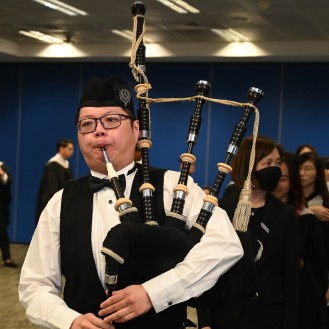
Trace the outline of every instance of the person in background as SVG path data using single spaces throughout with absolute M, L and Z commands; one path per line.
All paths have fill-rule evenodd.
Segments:
M 310 144 L 304 144 L 300 145 L 297 149 L 296 148 L 295 155 L 298 156 L 304 153 L 313 153 L 317 155 L 318 157 L 318 153 L 315 147 Z
M 204 192 L 208 195 L 210 194 L 212 188 L 210 187 L 212 186 L 203 186 L 202 188 Z
M 63 188 L 67 181 L 73 178 L 72 172 L 70 167 L 69 160 L 74 152 L 74 145 L 72 140 L 67 138 L 63 138 L 58 141 L 56 145 L 56 155 L 51 158 L 47 163 L 44 169 L 40 184 L 37 198 L 36 215 L 36 224 L 37 224 L 41 213 L 51 198 L 55 193 Z
M 329 275 L 329 194 L 325 178 L 325 173 L 323 159 L 313 153 L 305 153 L 297 157 L 297 160 L 301 182 L 303 189 L 303 193 L 306 199 L 308 207 L 317 217 L 320 221 L 324 234 L 326 250 L 328 273 Z M 327 299 L 329 304 L 329 291 L 328 289 Z
M 324 157 L 323 159 L 324 161 L 325 173 L 326 183 L 329 191 L 329 157 Z
M 231 179 L 230 181 L 226 186 L 223 192 L 222 197 L 222 198 L 226 197 L 232 193 L 236 193 L 240 190 Z
M 135 201 L 134 205 L 140 209 L 142 196 L 138 190 L 142 179 L 141 166 L 134 161 L 135 149 L 139 134 L 139 122 L 136 118 L 131 94 L 127 82 L 118 76 L 105 79 L 91 78 L 81 95 L 76 118 L 77 132 L 80 149 L 90 170 L 90 175 L 69 181 L 67 185 L 53 196 L 42 213 L 30 245 L 22 268 L 19 286 L 19 299 L 26 309 L 26 314 L 30 321 L 46 328 L 141 329 L 178 329 L 186 318 L 186 300 L 198 296 L 216 283 L 220 275 L 224 273 L 242 257 L 243 251 L 238 237 L 224 210 L 216 207 L 207 225 L 207 229 L 200 242 L 191 249 L 184 259 L 171 269 L 142 283 L 137 283 L 115 291 L 108 297 L 106 293 L 105 274 L 105 257 L 101 252 L 102 244 L 110 229 L 120 223 L 119 214 L 114 207 L 116 200 L 115 192 L 109 185 L 96 187 L 89 184 L 99 178 L 104 185 L 103 179 L 109 178 L 102 149 L 105 149 L 116 173 L 125 175 L 125 183 L 124 195 Z M 163 213 L 171 209 L 173 190 L 179 179 L 179 172 L 155 169 L 156 178 L 153 174 L 150 179 L 158 193 L 154 195 L 155 213 Z M 183 215 L 187 217 L 187 229 L 195 222 L 203 203 L 204 191 L 189 177 L 187 186 L 189 193 L 186 198 Z M 62 288 L 62 274 L 65 278 L 64 299 L 61 298 Z M 163 224 L 164 216 L 158 216 L 159 224 Z
M 309 144 L 303 144 L 298 147 L 295 153 L 295 156 L 298 156 L 304 153 L 312 153 L 316 155 L 318 158 L 319 154 L 315 147 Z M 328 189 L 329 191 L 329 157 L 323 157 L 325 174 L 326 181 Z
M 11 259 L 10 246 L 7 227 L 10 221 L 10 205 L 12 197 L 11 194 L 11 179 L 8 167 L 4 163 L 0 161 L 0 246 L 4 263 L 4 266 L 14 268 L 16 268 L 18 265 Z
M 328 273 L 327 266 L 326 249 L 323 231 L 317 217 L 307 208 L 307 204 L 303 192 L 300 179 L 297 161 L 294 155 L 290 153 L 283 154 L 281 165 L 282 176 L 276 188 L 272 193 L 276 197 L 282 201 L 294 207 L 298 216 L 298 221 L 301 237 L 300 284 L 299 309 L 299 314 L 298 329 L 327 329 L 326 293 L 328 288 Z
M 281 176 L 281 156 L 277 144 L 271 138 L 258 136 L 256 144 L 255 163 L 251 180 L 252 186 L 252 208 L 248 227 L 254 239 L 263 245 L 263 251 L 260 258 L 255 264 L 258 289 L 258 294 L 247 297 L 234 304 L 223 309 L 217 306 L 198 309 L 199 329 L 296 329 L 298 321 L 298 299 L 300 268 L 299 270 L 300 254 L 300 240 L 297 219 L 294 208 L 285 204 L 273 196 L 271 192 L 276 188 Z M 249 137 L 243 140 L 233 160 L 231 176 L 238 190 L 220 199 L 219 204 L 226 211 L 232 221 L 239 199 L 241 190 L 247 177 L 253 138 Z
M 297 161 L 299 166 L 299 171 L 304 195 L 308 204 L 308 208 L 317 215 L 318 218 L 323 222 L 329 222 L 329 194 L 326 183 L 325 174 L 324 163 L 322 158 L 313 153 L 308 152 L 302 154 L 297 157 Z

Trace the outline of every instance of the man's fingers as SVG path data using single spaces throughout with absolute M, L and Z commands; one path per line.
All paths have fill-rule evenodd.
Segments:
M 118 301 L 117 302 L 113 301 L 107 303 L 105 302 L 101 304 L 102 309 L 100 310 L 98 314 L 101 316 L 105 316 L 116 312 L 119 310 L 125 309 L 128 305 L 127 301 L 124 299 L 118 299 Z
M 114 326 L 110 323 L 108 323 L 101 319 L 97 318 L 94 314 L 90 313 L 89 313 L 82 315 L 75 319 L 72 324 L 70 328 L 71 329 L 91 328 L 92 329 L 114 329 Z
M 122 323 L 123 322 L 128 321 L 136 317 L 136 315 L 134 312 L 130 312 L 129 309 L 130 308 L 124 308 L 112 314 L 104 319 L 104 321 L 108 323 L 112 323 L 114 321 L 118 323 Z

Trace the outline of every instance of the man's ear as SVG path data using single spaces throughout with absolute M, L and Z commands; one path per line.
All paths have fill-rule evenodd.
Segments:
M 136 119 L 133 123 L 133 129 L 135 133 L 137 140 L 135 141 L 138 141 L 139 133 L 139 121 L 137 120 Z

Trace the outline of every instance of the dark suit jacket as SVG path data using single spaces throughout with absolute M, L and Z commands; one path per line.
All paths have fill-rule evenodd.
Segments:
M 297 329 L 298 307 L 300 245 L 299 232 L 294 209 L 275 198 L 268 192 L 264 209 L 264 217 L 259 227 L 252 231 L 253 237 L 262 242 L 264 249 L 261 259 L 255 264 L 258 282 L 259 292 L 259 297 L 255 299 L 247 298 L 234 306 L 223 310 L 219 310 L 215 307 L 200 314 L 201 327 L 207 324 L 212 326 L 212 329 L 222 329 L 239 328 L 243 329 L 254 328 Z M 234 214 L 238 201 L 239 193 L 233 193 L 220 200 L 219 206 L 226 210 L 232 221 Z

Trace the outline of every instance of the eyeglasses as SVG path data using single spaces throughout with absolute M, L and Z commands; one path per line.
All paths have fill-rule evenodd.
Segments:
M 85 134 L 90 133 L 95 131 L 97 126 L 97 121 L 99 120 L 101 124 L 104 129 L 113 129 L 118 127 L 121 125 L 121 121 L 128 119 L 133 120 L 136 118 L 123 114 L 107 114 L 98 118 L 90 118 L 82 119 L 77 122 L 77 127 L 78 131 L 82 134 Z

